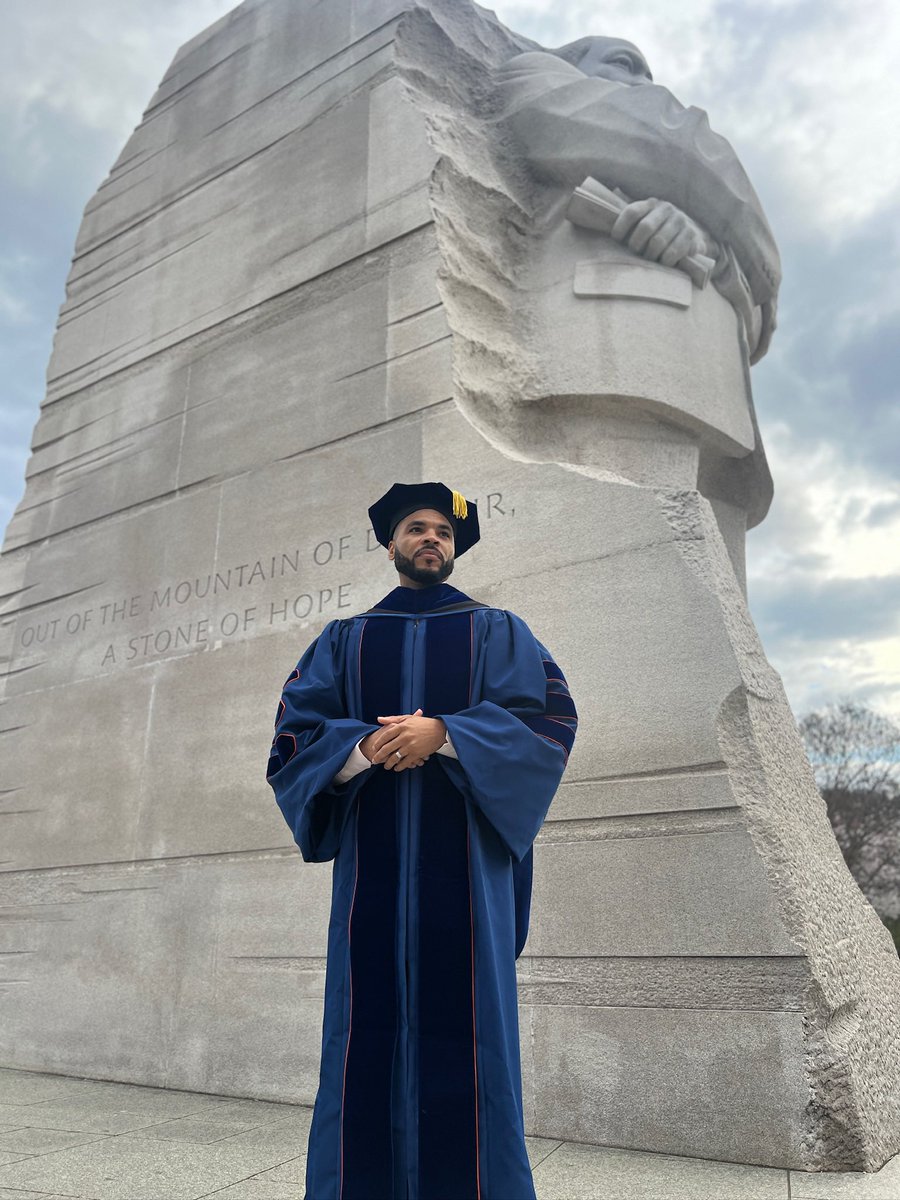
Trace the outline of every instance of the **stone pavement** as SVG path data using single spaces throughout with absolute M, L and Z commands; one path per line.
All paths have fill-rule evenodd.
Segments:
M 0 1200 L 201 1200 L 302 1200 L 304 1153 L 311 1110 L 298 1106 L 0 1069 Z M 876 1175 L 816 1175 L 529 1138 L 538 1200 L 900 1200 L 900 1155 Z

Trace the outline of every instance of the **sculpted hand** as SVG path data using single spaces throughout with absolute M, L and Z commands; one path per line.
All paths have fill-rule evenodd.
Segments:
M 760 360 L 766 353 L 776 326 L 777 300 L 773 299 L 764 303 L 761 307 L 761 330 L 758 342 L 750 358 L 751 365 Z
M 703 232 L 686 214 L 669 202 L 649 198 L 628 204 L 619 215 L 611 231 L 612 237 L 649 260 L 658 262 L 665 266 L 674 267 L 684 258 L 698 253 L 709 254 L 711 249 Z
M 392 717 L 378 718 L 386 726 L 379 732 L 367 736 L 361 748 L 374 764 L 381 764 L 388 770 L 400 771 L 412 767 L 422 765 L 446 740 L 446 727 L 440 719 L 424 717 L 419 709 L 415 714 L 399 719 Z M 369 748 L 364 744 L 372 739 Z

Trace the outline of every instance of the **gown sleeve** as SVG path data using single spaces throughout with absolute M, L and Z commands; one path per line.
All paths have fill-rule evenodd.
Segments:
M 453 780 L 490 822 L 516 863 L 527 857 L 562 777 L 575 735 L 578 717 L 563 672 L 521 619 L 503 610 L 487 610 L 473 677 L 473 689 L 480 702 L 456 713 L 441 714 L 459 759 L 441 758 L 442 765 Z
M 368 733 L 380 728 L 349 717 L 344 692 L 344 649 L 340 621 L 332 621 L 306 651 L 284 685 L 276 714 L 275 729 L 266 775 L 281 810 L 305 861 L 325 862 L 333 859 L 338 852 L 345 824 L 358 788 L 369 778 L 369 769 L 361 772 L 342 785 L 334 781 L 356 744 Z

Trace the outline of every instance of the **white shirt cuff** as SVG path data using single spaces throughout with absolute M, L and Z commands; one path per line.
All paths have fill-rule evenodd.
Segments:
M 360 749 L 360 743 L 358 743 L 351 752 L 343 767 L 334 778 L 333 783 L 339 785 L 346 783 L 371 765 L 369 761 Z
M 458 755 L 452 743 L 448 733 L 446 742 L 442 746 L 438 748 L 436 752 L 455 759 L 458 759 Z

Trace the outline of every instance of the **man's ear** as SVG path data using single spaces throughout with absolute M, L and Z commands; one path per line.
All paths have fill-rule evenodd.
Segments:
M 394 542 L 392 538 L 389 542 L 388 547 L 389 560 L 393 562 L 394 556 Z

